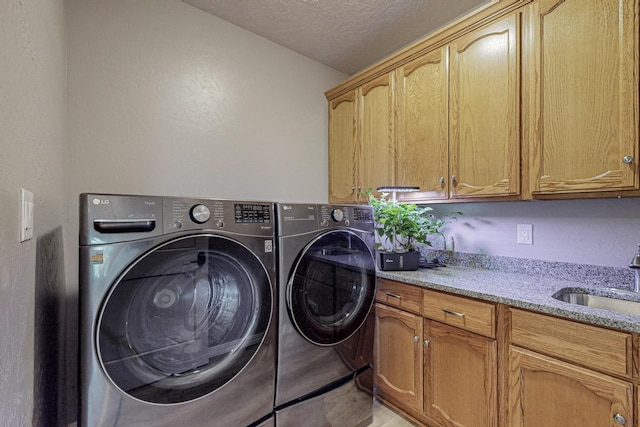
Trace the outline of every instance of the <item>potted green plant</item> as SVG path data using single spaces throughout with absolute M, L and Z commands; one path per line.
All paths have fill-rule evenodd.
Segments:
M 415 204 L 403 203 L 387 198 L 388 194 L 383 192 L 379 198 L 374 197 L 371 190 L 367 190 L 369 204 L 373 207 L 376 235 L 376 249 L 378 253 L 378 265 L 381 270 L 418 270 L 420 253 L 416 248 L 417 243 L 432 246 L 428 236 L 443 235 L 441 228 L 447 223 L 428 212 L 433 210 L 429 207 L 420 207 Z

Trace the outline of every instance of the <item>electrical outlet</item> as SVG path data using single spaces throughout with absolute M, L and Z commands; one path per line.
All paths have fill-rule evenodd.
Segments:
M 453 236 L 447 236 L 445 239 L 445 250 L 448 251 L 454 251 L 454 240 Z
M 532 224 L 517 224 L 517 243 L 522 244 L 533 245 L 533 228 Z

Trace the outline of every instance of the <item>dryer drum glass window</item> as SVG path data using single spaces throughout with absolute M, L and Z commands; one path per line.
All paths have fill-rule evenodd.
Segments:
M 236 376 L 251 359 L 263 341 L 268 327 L 272 305 L 268 275 L 259 261 L 248 249 L 238 243 L 220 236 L 198 235 L 175 240 L 151 251 L 132 266 L 114 285 L 104 305 L 97 324 L 97 349 L 101 365 L 112 382 L 124 392 L 135 398 L 152 403 L 171 404 L 192 400 L 217 390 Z
M 300 255 L 289 281 L 287 293 L 291 318 L 299 332 L 308 340 L 319 345 L 332 345 L 342 342 L 358 330 L 365 320 L 373 303 L 375 283 L 375 267 L 371 252 L 363 240 L 355 234 L 345 231 L 333 231 L 319 237 L 308 245 Z

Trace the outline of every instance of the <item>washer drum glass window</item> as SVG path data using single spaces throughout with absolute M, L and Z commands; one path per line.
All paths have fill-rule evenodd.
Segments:
M 136 262 L 114 285 L 104 304 L 97 323 L 96 335 L 97 350 L 101 365 L 112 382 L 125 393 L 143 401 L 161 404 L 180 403 L 198 398 L 214 391 L 230 381 L 248 364 L 264 340 L 269 324 L 273 307 L 270 280 L 262 264 L 247 248 L 237 242 L 223 237 L 210 235 L 198 235 L 177 239 L 153 250 Z
M 348 338 L 360 328 L 372 307 L 375 289 L 375 263 L 370 249 L 358 235 L 347 231 L 333 231 L 319 237 L 308 245 L 301 254 L 290 277 L 287 290 L 287 299 L 290 316 L 298 331 L 308 340 L 319 345 L 333 345 L 341 342 Z

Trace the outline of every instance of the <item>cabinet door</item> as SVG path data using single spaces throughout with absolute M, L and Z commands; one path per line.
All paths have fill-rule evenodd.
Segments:
M 532 192 L 546 194 L 638 189 L 638 92 L 638 14 L 639 2 L 631 0 L 540 0 L 534 15 L 534 58 L 537 78 L 534 93 L 537 98 L 533 121 L 538 125 L 534 129 L 531 157 Z
M 497 346 L 494 340 L 430 320 L 425 320 L 425 382 L 424 386 L 425 402 L 424 411 L 428 418 L 438 425 L 443 426 L 469 427 L 473 426 L 482 427 L 497 426 Z
M 398 116 L 396 144 L 396 186 L 416 186 L 420 188 L 419 192 L 403 195 L 403 199 L 446 199 L 448 195 L 448 65 L 448 48 L 445 47 L 427 54 L 399 68 L 396 73 L 397 112 Z
M 393 120 L 394 115 L 392 74 L 388 73 L 362 86 L 360 90 L 361 96 L 361 151 L 359 159 L 359 185 L 363 191 L 370 188 L 375 191 L 378 187 L 394 185 L 393 167 L 394 161 L 393 153 L 394 149 L 393 141 L 394 137 Z
M 329 198 L 330 202 L 355 202 L 357 197 L 356 187 L 357 183 L 357 160 L 358 154 L 357 145 L 357 103 L 356 90 L 330 101 L 329 106 Z
M 519 194 L 520 144 L 519 108 L 520 104 L 519 88 L 520 52 L 518 39 L 520 19 L 518 13 L 501 19 L 495 23 L 462 37 L 450 45 L 450 162 L 451 198 L 465 197 L 510 196 Z
M 400 406 L 422 412 L 423 357 L 422 330 L 422 318 L 413 314 L 379 304 L 375 305 L 376 315 L 374 360 L 375 382 L 379 394 L 384 398 L 389 398 L 393 400 Z
M 540 426 L 551 427 L 564 427 L 568 425 L 586 427 L 619 426 L 624 418 L 626 426 L 633 426 L 633 384 L 624 381 L 512 346 L 510 350 L 509 407 L 510 427 Z

